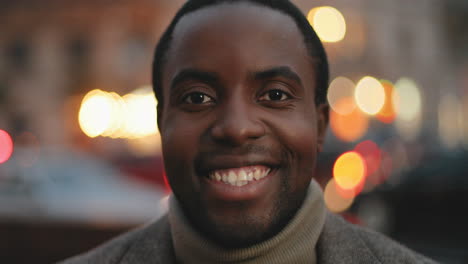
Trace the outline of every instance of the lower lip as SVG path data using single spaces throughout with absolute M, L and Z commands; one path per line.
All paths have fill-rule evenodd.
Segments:
M 260 197 L 265 196 L 266 192 L 271 189 L 269 183 L 274 179 L 273 175 L 277 170 L 271 170 L 266 176 L 259 180 L 255 180 L 248 182 L 248 184 L 241 186 L 234 186 L 223 182 L 210 179 L 206 177 L 203 177 L 203 182 L 206 188 L 203 192 L 210 198 L 212 198 L 227 201 L 236 201 L 251 200 Z

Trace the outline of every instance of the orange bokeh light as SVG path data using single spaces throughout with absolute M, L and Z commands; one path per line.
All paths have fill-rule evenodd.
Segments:
M 336 183 L 335 184 L 336 193 L 344 199 L 350 199 L 355 197 L 363 191 L 366 182 L 365 179 L 365 175 L 363 179 L 364 180 L 359 181 L 357 185 L 353 188 L 347 189 L 342 188 L 341 186 Z
M 0 129 L 0 164 L 5 162 L 8 161 L 11 156 L 13 152 L 13 142 L 11 136 L 5 131 Z
M 357 195 L 362 189 L 363 184 L 365 180 L 366 172 L 366 164 L 364 158 L 358 153 L 354 151 L 351 151 L 341 154 L 335 162 L 333 169 L 333 176 L 338 186 L 345 191 L 354 190 L 354 195 Z
M 330 111 L 330 126 L 335 136 L 341 140 L 348 142 L 351 142 L 357 140 L 363 136 L 366 132 L 368 128 L 369 124 L 369 119 L 366 114 L 362 113 L 357 107 L 353 107 L 355 108 L 347 114 L 344 115 L 337 112 L 346 112 L 344 111 Z M 354 103 L 353 97 L 346 97 L 340 99 L 334 106 L 340 109 L 353 109 L 351 107 Z
M 341 192 L 342 190 L 336 183 L 336 182 L 333 178 L 331 179 L 330 179 L 326 186 L 324 190 L 324 200 L 327 207 L 330 211 L 337 213 L 342 212 L 349 208 L 352 204 L 355 196 L 343 196 Z
M 396 116 L 396 115 L 392 100 L 393 96 L 392 96 L 394 88 L 392 83 L 388 81 L 384 80 L 380 81 L 384 88 L 385 94 L 385 101 L 383 106 L 381 110 L 377 113 L 376 118 L 382 122 L 387 124 L 391 123 L 395 120 Z

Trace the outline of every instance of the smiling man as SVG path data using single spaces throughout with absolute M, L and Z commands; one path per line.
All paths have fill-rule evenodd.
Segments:
M 314 172 L 316 156 L 323 141 L 327 119 L 327 107 L 322 102 L 316 106 L 315 100 L 316 72 L 313 60 L 309 55 L 302 36 L 293 19 L 270 8 L 244 3 L 236 3 L 204 8 L 183 17 L 176 26 L 172 35 L 171 45 L 164 56 L 158 94 L 162 92 L 162 102 L 159 108 L 159 124 L 162 137 L 164 159 L 169 180 L 181 209 L 195 228 L 223 247 L 245 247 L 272 237 L 287 224 L 301 205 Z
M 431 263 L 431 261 L 380 235 L 351 225 L 326 210 L 322 197 L 322 191 L 314 179 L 316 159 L 322 148 L 328 120 L 328 107 L 326 103 L 326 91 L 328 84 L 328 66 L 323 46 L 301 12 L 286 0 L 253 0 L 247 1 L 205 0 L 187 2 L 176 15 L 157 46 L 153 74 L 154 89 L 158 100 L 158 124 L 162 138 L 164 162 L 169 182 L 173 190 L 168 215 L 152 224 L 126 234 L 84 255 L 71 259 L 70 263 Z

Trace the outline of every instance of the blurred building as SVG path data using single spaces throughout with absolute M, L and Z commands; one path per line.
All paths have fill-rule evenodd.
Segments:
M 410 141 L 414 141 L 426 145 L 429 151 L 440 151 L 444 146 L 444 142 L 441 138 L 439 127 L 441 123 L 446 124 L 447 120 L 439 120 L 439 106 L 441 99 L 444 95 L 453 95 L 459 98 L 466 97 L 467 85 L 463 81 L 463 73 L 459 71 L 453 54 L 465 53 L 466 47 L 458 46 L 458 50 L 452 49 L 450 39 L 458 36 L 450 36 L 451 32 L 445 20 L 447 16 L 451 16 L 453 7 L 457 6 L 466 13 L 466 5 L 457 0 L 451 1 L 426 0 L 414 1 L 410 4 L 406 1 L 383 1 L 361 0 L 352 2 L 335 0 L 336 1 L 314 1 L 313 5 L 331 5 L 342 11 L 346 19 L 347 27 L 346 37 L 341 42 L 326 44 L 331 60 L 332 77 L 343 75 L 356 80 L 365 75 L 369 75 L 395 82 L 401 77 L 412 78 L 421 90 L 422 110 L 419 120 L 415 120 L 416 136 L 409 136 Z M 311 1 L 298 1 L 304 10 L 310 9 Z M 385 130 L 397 133 L 401 131 L 392 131 L 393 127 L 385 126 Z M 374 131 L 384 132 L 374 125 Z M 456 55 L 456 60 L 463 59 Z M 466 129 L 466 124 L 459 130 Z M 465 117 L 468 112 L 464 111 Z M 463 104 L 461 100 L 457 103 Z M 447 8 L 452 5 L 452 9 Z
M 63 145 L 72 144 L 80 134 L 76 120 L 76 101 L 88 91 L 97 88 L 124 94 L 150 82 L 152 56 L 155 43 L 175 11 L 184 1 L 155 0 L 85 1 L 68 2 L 53 0 L 42 1 L 23 0 L 19 1 L 2 1 L 0 9 L 0 57 L 0 110 L 0 126 L 18 134 L 24 131 L 33 131 L 43 144 Z M 438 106 L 443 95 L 451 94 L 458 98 L 465 96 L 467 84 L 454 61 L 460 59 L 453 47 L 466 51 L 461 45 L 453 45 L 450 41 L 457 39 L 446 20 L 447 13 L 463 6 L 462 1 L 421 0 L 412 2 L 363 0 L 349 2 L 344 0 L 314 1 L 297 0 L 296 2 L 306 14 L 310 8 L 322 5 L 334 6 L 345 15 L 347 33 L 341 42 L 325 44 L 330 58 L 332 77 L 345 76 L 356 82 L 366 74 L 395 82 L 402 77 L 410 77 L 422 91 L 422 111 L 415 136 L 409 138 L 418 142 L 431 142 L 430 147 L 439 148 L 439 123 Z M 380 133 L 378 123 L 368 133 Z M 384 130 L 398 133 L 387 126 Z
M 77 106 L 69 111 L 72 96 L 82 96 L 88 91 L 96 88 L 123 93 L 133 90 L 141 85 L 150 83 L 150 68 L 154 46 L 159 36 L 181 1 L 152 1 L 148 0 L 132 1 L 77 1 L 73 2 L 48 0 L 49 1 L 2 1 L 0 8 L 1 31 L 0 42 L 0 126 L 15 135 L 25 131 L 32 131 L 44 145 L 65 145 L 70 144 L 73 129 L 77 128 Z

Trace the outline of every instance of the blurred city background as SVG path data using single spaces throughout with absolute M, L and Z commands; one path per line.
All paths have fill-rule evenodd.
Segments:
M 0 9 L 0 263 L 50 263 L 89 249 L 117 234 L 164 214 L 166 197 L 170 191 L 165 180 L 161 157 L 159 136 L 156 127 L 156 102 L 151 89 L 151 68 L 154 46 L 165 27 L 184 0 L 86 0 L 74 1 L 52 0 L 1 0 Z M 468 120 L 468 1 L 460 0 L 329 0 L 295 0 L 296 4 L 301 8 L 324 42 L 330 60 L 331 78 L 328 99 L 331 109 L 327 143 L 317 169 L 328 208 L 352 222 L 378 230 L 410 247 L 444 263 L 468 263 Z

